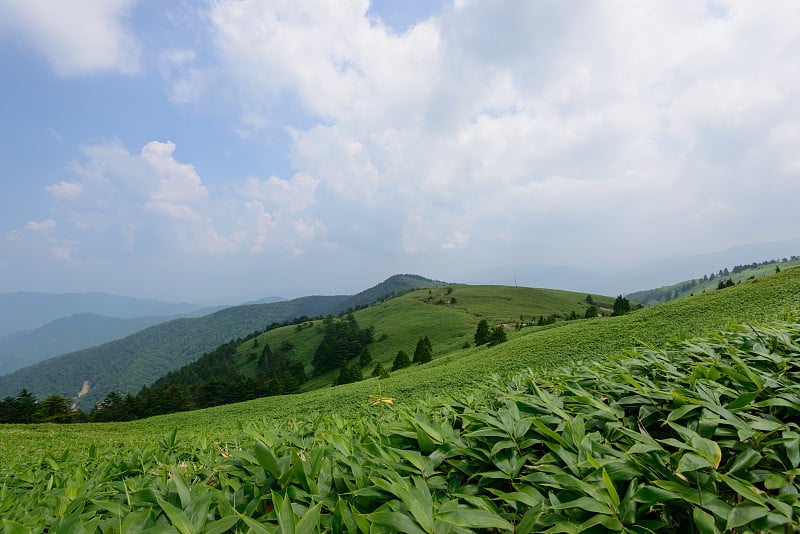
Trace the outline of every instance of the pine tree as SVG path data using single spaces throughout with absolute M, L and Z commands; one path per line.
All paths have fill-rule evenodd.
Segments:
M 370 352 L 367 347 L 364 347 L 361 352 L 359 356 L 359 360 L 358 362 L 361 368 L 365 368 L 368 364 L 372 362 L 373 359 Z
M 381 362 L 378 362 L 372 372 L 371 376 L 380 378 L 378 379 L 383 379 L 389 377 L 389 373 L 383 366 Z
M 426 335 L 425 337 L 419 339 L 416 346 L 414 354 L 412 363 L 419 364 L 423 364 L 432 361 L 432 349 L 431 344 L 429 339 Z
M 407 367 L 411 365 L 411 361 L 407 353 L 403 350 L 399 350 L 395 359 L 392 366 L 392 371 L 396 371 L 403 368 Z
M 488 344 L 490 346 L 494 346 L 504 342 L 507 340 L 507 335 L 504 327 L 502 325 L 493 328 L 489 337 Z
M 490 334 L 488 322 L 483 318 L 478 324 L 474 338 L 476 347 L 485 344 L 489 341 L 489 334 Z

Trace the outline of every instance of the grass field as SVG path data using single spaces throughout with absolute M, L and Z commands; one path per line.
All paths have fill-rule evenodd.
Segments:
M 400 349 L 411 355 L 419 338 L 427 335 L 433 344 L 434 357 L 460 351 L 466 342 L 472 344 L 476 325 L 482 318 L 494 325 L 533 321 L 541 315 L 546 317 L 552 314 L 568 315 L 573 311 L 582 317 L 586 308 L 586 294 L 558 290 L 497 286 L 468 286 L 452 285 L 416 290 L 357 311 L 353 313 L 361 328 L 373 326 L 376 342 L 368 347 L 374 359 L 388 369 Z M 259 353 L 266 342 L 274 349 L 287 340 L 296 347 L 288 354 L 306 365 L 306 372 L 313 373 L 311 363 L 314 353 L 323 336 L 322 321 L 314 321 L 312 325 L 299 328 L 295 325 L 274 329 L 258 337 L 258 347 L 249 339 L 239 347 L 240 360 L 245 368 L 255 371 L 255 362 L 251 358 L 248 366 L 248 356 Z M 311 379 L 303 388 L 308 391 L 331 385 L 338 370 Z M 598 306 L 613 307 L 613 297 L 592 295 Z
M 181 439 L 211 443 L 230 440 L 241 434 L 241 429 L 249 423 L 270 424 L 334 413 L 347 417 L 365 412 L 371 395 L 379 394 L 396 398 L 398 403 L 405 404 L 448 390 L 462 391 L 482 382 L 490 375 L 528 368 L 545 369 L 575 361 L 598 359 L 640 344 L 659 346 L 671 340 L 680 339 L 723 328 L 731 322 L 758 322 L 780 317 L 789 311 L 800 309 L 800 269 L 794 268 L 766 278 L 744 282 L 734 287 L 639 310 L 622 317 L 611 317 L 558 323 L 555 327 L 529 328 L 511 334 L 508 342 L 491 348 L 483 347 L 456 350 L 445 356 L 436 357 L 449 331 L 442 326 L 427 333 L 411 328 L 401 337 L 397 323 L 392 331 L 396 341 L 413 345 L 419 335 L 430 334 L 433 341 L 435 358 L 431 363 L 402 370 L 381 381 L 370 378 L 358 383 L 306 392 L 298 395 L 265 398 L 243 403 L 125 423 L 65 425 L 0 426 L 0 461 L 5 462 L 49 454 L 59 455 L 64 451 L 88 451 L 90 446 L 115 449 L 152 443 L 171 429 L 176 429 Z M 369 312 L 374 319 L 378 336 L 392 325 L 380 322 L 381 304 Z M 404 299 L 428 298 L 426 292 L 405 294 Z M 365 326 L 370 324 L 366 316 L 358 316 Z M 519 309 L 514 309 L 509 318 L 519 317 Z M 507 288 L 513 302 L 515 288 Z M 452 294 L 460 301 L 457 286 Z M 498 314 L 491 317 L 498 320 L 503 318 Z M 453 314 L 463 313 L 454 307 Z
M 295 532 L 409 533 L 470 532 L 791 532 L 800 529 L 800 363 L 800 315 L 796 313 L 800 291 L 800 269 L 762 280 L 616 318 L 591 319 L 523 330 L 502 346 L 465 349 L 378 380 L 124 424 L 9 426 L 0 430 L 4 457 L 0 469 L 0 530 L 5 533 L 48 532 L 250 533 Z M 731 324 L 732 320 L 766 324 L 754 327 Z

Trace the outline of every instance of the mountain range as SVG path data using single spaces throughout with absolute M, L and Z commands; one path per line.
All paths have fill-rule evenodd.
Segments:
M 201 317 L 176 319 L 151 326 L 125 337 L 96 346 L 56 356 L 0 377 L 0 397 L 17 395 L 23 387 L 39 397 L 55 394 L 78 399 L 82 406 L 90 406 L 98 402 L 110 391 L 134 392 L 165 374 L 199 358 L 202 354 L 227 341 L 261 331 L 273 323 L 280 323 L 301 317 L 317 317 L 331 315 L 365 306 L 387 296 L 420 287 L 435 287 L 444 283 L 413 275 L 396 275 L 375 286 L 354 295 L 312 296 L 261 304 L 252 304 L 229 307 Z

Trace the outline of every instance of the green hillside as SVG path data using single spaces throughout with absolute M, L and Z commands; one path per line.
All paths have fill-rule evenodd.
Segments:
M 794 268 L 769 277 L 744 282 L 734 287 L 639 310 L 624 316 L 564 322 L 546 328 L 527 328 L 511 334 L 508 342 L 494 347 L 473 347 L 435 358 L 431 363 L 402 370 L 381 381 L 371 378 L 357 383 L 311 391 L 296 395 L 263 398 L 252 401 L 192 412 L 185 412 L 125 423 L 70 425 L 8 425 L 0 428 L 0 460 L 29 454 L 29 443 L 36 443 L 40 451 L 58 454 L 65 449 L 85 450 L 91 444 L 102 447 L 151 443 L 173 428 L 185 440 L 200 440 L 205 443 L 230 440 L 241 433 L 242 425 L 257 424 L 271 425 L 319 415 L 338 414 L 344 417 L 364 413 L 369 396 L 379 393 L 396 398 L 398 403 L 405 405 L 444 391 L 462 391 L 481 383 L 490 375 L 529 368 L 542 370 L 581 360 L 592 360 L 620 352 L 639 344 L 660 346 L 671 340 L 680 339 L 723 328 L 732 322 L 757 322 L 782 317 L 787 311 L 800 309 L 800 269 Z
M 0 378 L 0 397 L 17 394 L 25 387 L 39 399 L 54 394 L 74 399 L 87 380 L 91 388 L 79 401 L 79 405 L 90 407 L 99 402 L 112 390 L 122 393 L 136 392 L 143 386 L 151 383 L 164 374 L 196 359 L 219 344 L 263 329 L 273 322 L 282 322 L 302 315 L 315 316 L 339 312 L 341 304 L 348 296 L 327 296 L 323 297 L 308 297 L 266 304 L 230 307 L 200 318 L 183 318 L 156 325 L 121 339 L 98 346 L 55 357 L 22 369 Z
M 221 344 L 263 330 L 272 323 L 282 323 L 302 316 L 313 317 L 323 316 L 361 307 L 391 295 L 421 287 L 438 286 L 442 283 L 414 275 L 394 275 L 383 282 L 356 295 L 312 296 L 263 304 L 254 304 L 231 307 L 202 317 L 178 319 L 153 326 L 121 339 L 98 346 L 61 355 L 22 369 L 0 378 L 0 398 L 17 395 L 24 388 L 41 399 L 54 394 L 77 400 L 78 406 L 87 409 L 100 402 L 111 390 L 122 394 L 135 393 L 164 375 L 196 360 L 205 353 Z M 77 398 L 86 383 L 90 390 Z
M 150 529 L 160 532 L 446 532 L 628 531 L 633 532 L 796 531 L 800 509 L 795 471 L 800 467 L 800 436 L 797 432 L 800 340 L 800 269 L 796 268 L 728 288 L 614 317 L 601 317 L 519 329 L 503 345 L 462 348 L 422 365 L 394 372 L 390 377 L 127 423 L 67 425 L 0 426 L 0 475 L 6 482 L 0 500 L 3 531 L 123 532 Z M 432 289 L 402 296 L 406 304 L 440 306 Z M 732 323 L 775 323 L 755 328 Z
M 127 319 L 108 317 L 90 313 L 81 313 L 58 319 L 34 330 L 0 338 L 0 376 L 4 375 L 54 356 L 94 346 L 130 335 L 153 325 L 175 319 L 175 317 L 158 317 L 152 316 Z
M 800 268 L 721 290 L 644 309 L 622 316 L 562 322 L 543 328 L 523 328 L 500 346 L 466 348 L 392 374 L 387 378 L 126 423 L 69 425 L 0 426 L 0 474 L 6 482 L 0 500 L 5 532 L 50 531 L 123 532 L 154 528 L 159 532 L 318 532 L 546 531 L 623 530 L 638 532 L 796 531 L 800 509 L 795 471 L 800 465 L 800 436 L 797 432 L 798 356 L 800 352 Z M 731 324 L 780 320 L 793 321 L 755 329 Z M 727 328 L 728 332 L 674 344 L 668 342 Z M 408 301 L 427 298 L 424 291 L 403 296 Z
M 793 256 L 782 260 L 769 260 L 748 265 L 737 265 L 730 269 L 722 269 L 716 273 L 708 274 L 701 278 L 692 279 L 653 289 L 638 291 L 625 296 L 632 301 L 646 305 L 653 305 L 681 298 L 716 290 L 720 282 L 725 282 L 729 279 L 735 284 L 749 279 L 760 278 L 773 274 L 778 270 L 800 266 L 800 257 Z
M 568 317 L 572 311 L 582 318 L 587 307 L 586 294 L 555 290 L 517 287 L 448 285 L 434 288 L 419 289 L 355 312 L 354 316 L 362 328 L 373 327 L 375 339 L 369 350 L 375 362 L 381 362 L 388 369 L 400 349 L 412 355 L 419 337 L 428 336 L 433 346 L 434 357 L 461 351 L 465 344 L 472 344 L 476 326 L 481 319 L 485 319 L 492 325 L 506 324 L 515 329 L 518 325 L 536 329 L 527 325 L 542 316 Z M 270 331 L 259 337 L 259 347 L 253 347 L 253 341 L 244 342 L 239 349 L 241 366 L 254 370 L 254 363 L 248 356 L 260 351 L 265 342 L 276 348 L 287 341 L 295 347 L 288 354 L 306 365 L 307 372 L 312 378 L 303 387 L 308 390 L 331 384 L 337 372 L 315 377 L 311 360 L 323 334 L 321 320 L 305 327 L 289 326 Z M 596 304 L 610 311 L 614 298 L 592 295 Z

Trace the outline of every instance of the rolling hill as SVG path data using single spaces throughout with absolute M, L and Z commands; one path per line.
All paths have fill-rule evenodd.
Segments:
M 262 330 L 272 323 L 279 323 L 303 316 L 314 317 L 334 314 L 361 305 L 368 299 L 403 291 L 428 284 L 434 286 L 441 283 L 410 275 L 395 275 L 377 286 L 356 295 L 324 296 L 313 296 L 264 304 L 230 307 L 199 318 L 182 318 L 152 326 L 129 336 L 94 347 L 61 355 L 18 370 L 0 378 L 0 397 L 18 394 L 23 387 L 39 398 L 52 394 L 78 399 L 81 407 L 91 407 L 111 391 L 124 393 L 137 391 L 166 373 L 194 360 L 221 343 Z
M 581 531 L 797 531 L 798 483 L 790 474 L 800 460 L 796 401 L 800 295 L 800 267 L 728 288 L 637 310 L 620 317 L 599 317 L 520 329 L 501 345 L 463 348 L 378 379 L 125 423 L 56 425 L 0 425 L 0 474 L 8 481 L 2 511 L 13 531 L 73 529 L 78 525 L 93 531 L 102 523 L 131 530 L 189 531 L 350 531 L 415 532 L 475 529 L 500 532 Z M 417 298 L 417 305 L 438 306 L 437 289 L 413 292 L 397 300 Z M 497 307 L 486 316 L 501 322 L 509 316 Z
M 694 278 L 658 288 L 633 292 L 625 296 L 631 300 L 646 305 L 653 305 L 710 291 L 716 290 L 719 282 L 729 279 L 735 284 L 745 280 L 767 276 L 783 269 L 800 266 L 800 257 L 794 256 L 782 260 L 770 260 L 744 265 L 736 265 L 729 270 L 728 268 L 722 269 L 715 273 L 707 274 L 700 278 Z
M 97 292 L 89 293 L 75 293 L 55 294 L 32 292 L 0 293 L 0 336 L 35 329 L 58 319 L 81 313 L 92 313 L 109 317 L 122 318 L 133 318 L 151 316 L 169 316 L 188 315 L 201 309 L 201 306 L 184 303 L 169 303 L 151 299 L 142 299 L 112 295 Z
M 99 345 L 117 339 L 122 338 L 153 325 L 175 319 L 175 317 L 142 317 L 127 319 L 108 317 L 91 313 L 81 313 L 58 319 L 34 330 L 12 334 L 0 338 L 0 376 L 4 375 L 46 359 L 62 354 Z

